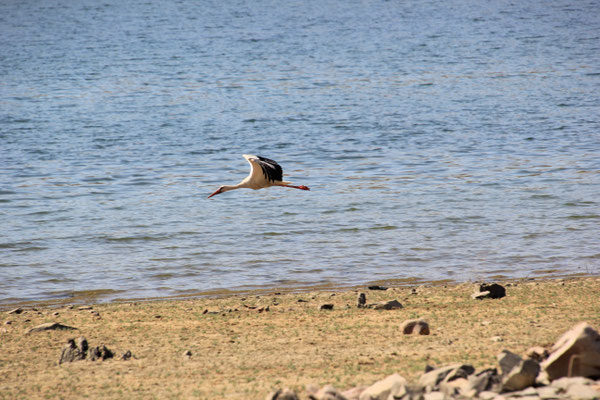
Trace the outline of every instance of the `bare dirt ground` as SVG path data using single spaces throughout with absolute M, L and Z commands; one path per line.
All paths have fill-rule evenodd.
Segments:
M 464 284 L 394 288 L 383 291 L 360 290 L 236 296 L 223 298 L 100 304 L 92 305 L 93 310 L 74 308 L 23 307 L 22 314 L 8 314 L 5 309 L 0 315 L 0 399 L 62 398 L 217 399 L 264 399 L 269 392 L 279 387 L 289 387 L 302 394 L 307 384 L 331 384 L 340 389 L 370 384 L 396 372 L 410 380 L 416 380 L 427 365 L 440 366 L 457 362 L 469 363 L 478 369 L 496 365 L 496 355 L 504 348 L 521 355 L 532 345 L 551 345 L 560 335 L 578 322 L 585 321 L 600 329 L 600 277 L 506 282 L 507 296 L 501 299 L 472 300 L 475 284 Z M 68 339 L 85 336 L 91 346 L 106 345 L 116 356 L 106 361 L 80 361 L 58 365 L 61 352 Z M 427 336 L 403 335 L 399 329 L 404 320 L 418 317 L 429 321 L 431 334 Z M 405 307 L 397 310 L 358 309 L 356 305 L 358 291 L 366 293 L 368 303 L 396 299 Z M 71 331 L 59 330 L 25 333 L 27 329 L 46 322 L 56 322 L 78 328 Z M 134 357 L 126 361 L 118 359 L 129 349 Z M 333 310 L 318 310 L 323 303 L 334 304 Z M 192 356 L 183 356 L 188 349 Z

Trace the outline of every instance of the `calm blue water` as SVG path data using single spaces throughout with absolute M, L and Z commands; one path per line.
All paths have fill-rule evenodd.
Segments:
M 230 290 L 362 284 L 375 281 L 397 284 L 405 281 L 486 279 L 599 273 L 600 258 L 600 1 L 589 1 L 341 1 L 121 1 L 9 0 L 0 5 L 0 303 L 93 296 L 98 300 L 183 295 Z M 287 179 L 311 187 L 311 192 L 277 188 L 258 191 L 240 190 L 205 199 L 221 184 L 236 184 L 250 169 L 241 155 L 247 153 L 273 158 L 282 165 Z

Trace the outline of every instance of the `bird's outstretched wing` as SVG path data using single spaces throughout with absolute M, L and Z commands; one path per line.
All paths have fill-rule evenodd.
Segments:
M 283 174 L 281 166 L 273 160 L 263 157 L 252 155 L 244 155 L 244 156 L 252 166 L 251 177 L 260 172 L 254 169 L 255 165 L 258 165 L 266 182 L 270 182 L 283 181 Z
M 283 174 L 281 166 L 273 160 L 258 156 L 257 157 L 259 160 L 259 164 L 265 176 L 268 181 L 283 181 Z

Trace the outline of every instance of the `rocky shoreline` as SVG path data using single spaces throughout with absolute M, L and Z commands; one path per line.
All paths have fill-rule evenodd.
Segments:
M 169 301 L 130 302 L 56 307 L 26 306 L 3 312 L 0 322 L 0 398 L 134 398 L 266 399 L 338 400 L 449 399 L 535 399 L 598 398 L 598 342 L 600 277 L 502 282 L 484 285 L 464 284 L 388 288 L 376 285 L 357 290 L 248 295 Z
M 321 388 L 307 387 L 307 397 L 311 400 L 431 400 L 464 399 L 500 400 L 519 399 L 523 400 L 570 399 L 592 400 L 600 398 L 600 334 L 587 323 L 582 322 L 567 332 L 549 349 L 538 346 L 527 350 L 525 359 L 505 349 L 498 356 L 498 367 L 476 371 L 473 366 L 466 364 L 454 364 L 439 368 L 428 366 L 416 383 L 410 383 L 400 375 L 396 373 L 368 387 L 357 387 L 344 391 L 339 391 L 332 385 L 327 385 Z M 265 400 L 300 400 L 299 396 L 290 389 L 280 389 L 268 395 Z

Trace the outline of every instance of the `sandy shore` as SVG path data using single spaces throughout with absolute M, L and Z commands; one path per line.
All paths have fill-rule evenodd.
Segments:
M 396 372 L 410 380 L 417 378 L 427 365 L 439 366 L 462 361 L 478 368 L 496 365 L 496 354 L 506 348 L 520 355 L 533 345 L 549 345 L 578 321 L 586 321 L 596 328 L 600 327 L 600 309 L 598 305 L 600 277 L 550 280 L 530 280 L 505 283 L 508 295 L 501 299 L 472 300 L 475 284 L 464 284 L 391 288 L 385 291 L 359 290 L 367 295 L 367 303 L 396 299 L 404 306 L 394 311 L 356 308 L 358 291 L 293 293 L 276 293 L 258 296 L 229 296 L 224 298 L 99 304 L 83 309 L 76 307 L 24 307 L 21 314 L 3 312 L 0 321 L 0 398 L 140 398 L 263 399 L 273 388 L 288 387 L 302 394 L 306 385 L 332 384 L 341 389 L 370 384 Z M 80 361 L 58 365 L 61 352 L 68 339 L 85 336 L 90 346 L 106 345 L 116 356 L 105 361 Z M 398 329 L 404 320 L 418 317 L 427 320 L 432 328 L 429 336 L 404 336 Z M 53 330 L 25 333 L 29 329 L 46 322 L 58 322 L 78 330 Z M 134 356 L 128 360 L 121 360 L 121 355 L 129 350 Z M 320 310 L 319 305 L 333 303 L 333 310 Z

